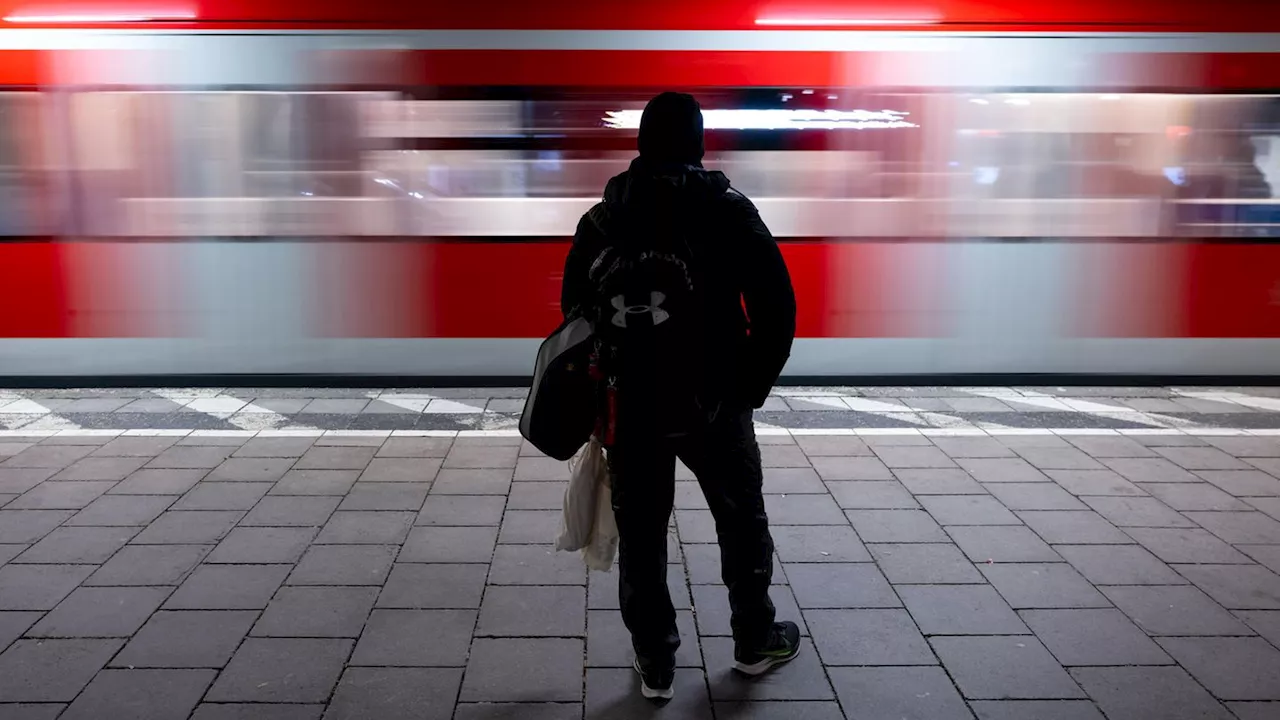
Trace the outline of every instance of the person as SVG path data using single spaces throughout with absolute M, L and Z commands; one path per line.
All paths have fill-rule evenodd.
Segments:
M 790 355 L 796 324 L 795 296 L 782 254 L 751 201 L 732 187 L 724 174 L 702 168 L 704 146 L 702 109 L 691 95 L 667 92 L 652 99 L 643 112 L 638 135 L 639 155 L 626 171 L 608 181 L 603 199 L 581 219 L 565 264 L 561 301 L 563 314 L 585 313 L 596 320 L 598 376 L 605 387 L 601 427 L 610 467 L 613 506 L 619 534 L 619 596 L 622 615 L 632 639 L 643 696 L 653 700 L 671 699 L 679 632 L 667 583 L 668 529 L 674 501 L 676 458 L 694 473 L 713 516 L 719 545 L 722 577 L 729 595 L 736 670 L 755 676 L 797 656 L 801 631 L 794 622 L 775 622 L 775 608 L 770 599 L 774 548 L 762 493 L 763 471 L 751 413 L 763 404 Z

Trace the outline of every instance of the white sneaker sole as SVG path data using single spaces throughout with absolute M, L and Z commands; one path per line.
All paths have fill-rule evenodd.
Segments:
M 666 689 L 655 689 L 650 687 L 646 684 L 637 659 L 633 664 L 634 669 L 640 677 L 641 685 L 641 692 L 643 697 L 650 700 L 671 700 L 674 696 L 673 686 Z
M 764 674 L 774 667 L 784 664 L 794 659 L 799 653 L 799 646 L 796 653 L 786 658 L 766 658 L 754 664 L 748 664 L 735 661 L 733 669 L 741 673 L 751 676 L 758 676 Z

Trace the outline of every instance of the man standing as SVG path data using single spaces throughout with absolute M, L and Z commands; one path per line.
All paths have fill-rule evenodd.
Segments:
M 774 549 L 763 499 L 761 462 L 751 411 L 762 406 L 789 356 L 795 332 L 796 298 L 779 248 L 748 198 L 733 189 L 724 174 L 703 169 L 703 118 L 697 100 L 686 94 L 662 93 L 647 104 L 640 123 L 637 160 L 607 184 L 603 199 L 581 219 L 566 263 L 561 302 L 565 315 L 582 314 L 594 321 L 597 344 L 595 371 L 602 387 L 600 436 L 609 450 L 613 505 L 619 531 L 620 606 L 631 635 L 645 698 L 670 699 L 679 634 L 666 580 L 668 526 L 673 507 L 676 457 L 695 474 L 714 517 L 721 554 L 722 578 L 729 591 L 737 670 L 755 676 L 796 656 L 800 631 L 794 622 L 777 622 L 769 594 Z

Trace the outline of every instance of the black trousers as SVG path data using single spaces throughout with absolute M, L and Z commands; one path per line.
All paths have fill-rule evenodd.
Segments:
M 619 533 L 619 591 L 621 611 L 637 654 L 651 662 L 670 663 L 681 642 L 667 582 L 667 537 L 675 490 L 675 461 L 677 457 L 695 474 L 713 515 L 720 548 L 722 578 L 729 591 L 733 637 L 738 644 L 753 648 L 766 642 L 776 613 L 769 596 L 774 550 L 763 499 L 761 459 L 750 412 L 722 412 L 706 429 L 679 438 L 659 438 L 624 442 L 622 436 L 609 454 L 612 477 L 612 502 Z

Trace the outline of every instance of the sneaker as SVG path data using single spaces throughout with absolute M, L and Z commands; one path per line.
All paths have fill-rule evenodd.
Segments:
M 773 625 L 768 642 L 760 649 L 753 651 L 745 651 L 736 647 L 734 669 L 749 676 L 759 676 L 775 666 L 788 662 L 797 656 L 800 648 L 800 629 L 795 622 L 781 622 Z
M 659 668 L 651 663 L 642 663 L 641 659 L 637 656 L 634 663 L 634 667 L 641 679 L 641 692 L 643 697 L 650 700 L 663 701 L 673 698 L 674 667 Z

